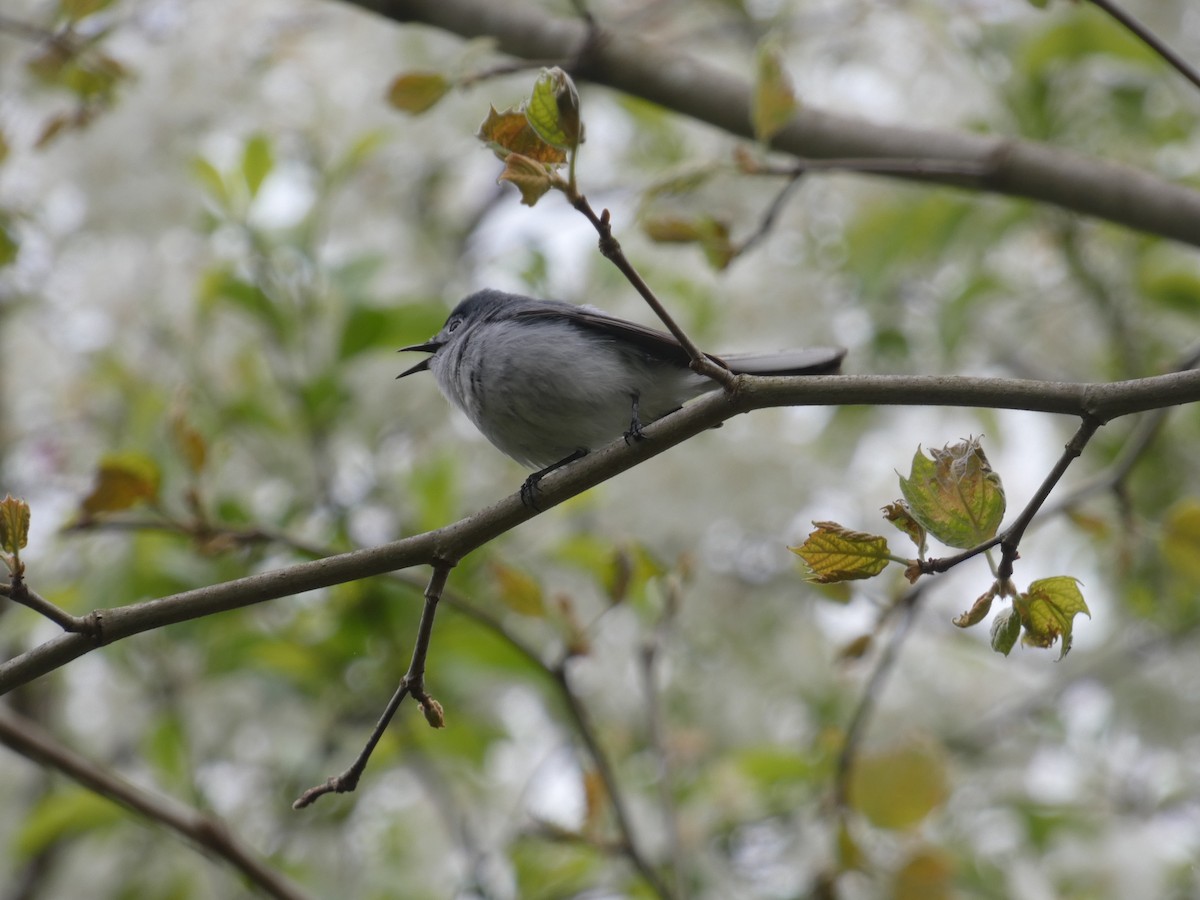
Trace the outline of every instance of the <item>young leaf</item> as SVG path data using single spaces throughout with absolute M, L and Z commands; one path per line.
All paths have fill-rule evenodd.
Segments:
M 427 111 L 435 105 L 448 93 L 452 86 L 446 78 L 438 73 L 426 72 L 409 72 L 396 77 L 389 86 L 386 97 L 389 104 L 398 110 L 415 116 Z
M 1010 606 L 998 614 L 993 621 L 990 638 L 992 649 L 1008 657 L 1020 634 L 1021 628 L 1021 620 L 1019 614 Z
M 98 467 L 91 493 L 81 502 L 80 513 L 85 520 L 93 517 L 98 513 L 118 511 L 128 508 L 141 501 L 153 502 L 157 499 L 160 475 L 157 463 L 143 454 L 131 452 L 106 456 Z
M 990 589 L 978 598 L 969 611 L 963 613 L 953 620 L 953 624 L 961 628 L 966 628 L 977 624 L 983 620 L 990 610 L 997 593 L 997 588 L 994 584 Z
M 1005 497 L 999 476 L 993 472 L 978 441 L 973 438 L 939 450 L 930 450 L 928 458 L 920 447 L 914 456 L 909 478 L 900 477 L 900 487 L 914 518 L 933 536 L 950 547 L 968 549 L 994 536 L 1003 518 L 1005 507 Z
M 752 101 L 751 118 L 756 138 L 761 141 L 767 141 L 790 121 L 797 107 L 794 91 L 782 64 L 778 45 L 772 40 L 768 39 L 759 44 L 756 55 L 756 79 Z
M 850 530 L 835 522 L 814 522 L 816 528 L 800 546 L 789 548 L 804 561 L 811 571 L 810 580 L 821 584 L 874 577 L 879 574 L 893 558 L 884 537 Z
M 567 160 L 566 153 L 544 141 L 531 126 L 524 111 L 509 109 L 499 113 L 493 106 L 475 136 L 488 145 L 501 160 L 506 160 L 510 154 L 516 153 L 535 161 L 551 166 L 563 165 Z
M 1069 576 L 1057 576 L 1032 582 L 1028 590 L 1014 602 L 1024 628 L 1023 642 L 1039 647 L 1051 647 L 1061 635 L 1062 645 L 1059 659 L 1064 658 L 1071 648 L 1073 619 L 1080 612 L 1090 617 L 1090 613 L 1079 588 L 1078 580 Z
M 890 522 L 899 530 L 909 536 L 918 550 L 918 554 L 923 557 L 926 547 L 927 532 L 913 516 L 907 504 L 902 500 L 898 500 L 882 508 L 885 519 Z
M 551 188 L 553 181 L 545 166 L 520 154 L 512 153 L 505 160 L 505 167 L 497 182 L 509 181 L 521 192 L 522 203 L 532 207 Z
M 574 150 L 582 141 L 582 127 L 579 110 L 579 96 L 573 81 L 560 67 L 554 67 L 549 69 L 543 69 L 535 84 L 530 100 L 525 108 L 525 116 L 529 124 L 541 139 L 551 146 L 563 151 Z
M 19 551 L 26 546 L 30 521 L 30 508 L 26 502 L 8 495 L 0 503 L 0 550 L 15 557 L 19 556 Z
M 256 134 L 249 139 L 244 147 L 241 167 L 243 176 L 251 198 L 256 196 L 263 182 L 270 173 L 274 166 L 274 160 L 272 146 L 269 138 L 262 134 Z

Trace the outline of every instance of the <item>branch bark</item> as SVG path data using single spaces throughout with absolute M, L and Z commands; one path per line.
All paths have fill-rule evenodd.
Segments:
M 1020 409 L 1093 418 L 1102 422 L 1128 414 L 1200 401 L 1200 369 L 1107 384 L 1041 382 L 1012 379 L 941 376 L 877 376 L 737 377 L 731 390 L 713 392 L 645 428 L 646 440 L 627 445 L 623 438 L 546 477 L 539 486 L 539 505 L 544 511 L 738 414 L 761 408 L 795 405 L 852 405 L 856 404 Z M 90 613 L 88 632 L 63 634 L 0 665 L 0 695 L 54 670 L 100 646 L 156 628 L 273 599 L 419 565 L 457 562 L 471 551 L 538 514 L 514 494 L 492 506 L 448 526 L 377 547 L 342 554 L 144 602 Z
M 819 158 L 843 157 L 905 159 L 967 163 L 980 167 L 980 174 L 962 174 L 917 166 L 890 176 L 1027 198 L 1200 247 L 1200 192 L 1130 167 L 1086 157 L 1043 144 L 1004 137 L 876 124 L 805 106 L 771 141 L 773 148 L 798 157 Z M 423 23 L 468 38 L 491 36 L 501 51 L 523 59 L 557 59 L 577 77 L 640 97 L 738 136 L 753 140 L 750 84 L 696 59 L 626 34 L 599 29 L 581 20 L 564 19 L 511 2 L 500 4 L 490 0 L 344 0 L 395 21 Z

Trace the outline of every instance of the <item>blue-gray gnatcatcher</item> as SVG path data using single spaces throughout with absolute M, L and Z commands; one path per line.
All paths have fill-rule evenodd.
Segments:
M 681 407 L 688 400 L 719 387 L 716 382 L 691 370 L 687 353 L 672 335 L 617 318 L 596 309 L 484 289 L 463 299 L 451 313 L 443 328 L 427 342 L 402 349 L 432 353 L 397 377 L 431 370 L 442 393 L 501 451 L 524 465 L 541 470 L 525 482 L 528 496 L 542 475 L 622 436 L 640 437 L 640 428 Z M 842 349 L 814 348 L 782 352 L 712 357 L 736 374 L 773 375 L 809 375 L 836 372 L 844 353 Z

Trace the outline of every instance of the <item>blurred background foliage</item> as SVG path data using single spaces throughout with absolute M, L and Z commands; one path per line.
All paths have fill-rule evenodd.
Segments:
M 1065 571 L 1083 580 L 1093 619 L 1078 622 L 1071 657 L 1026 648 L 1005 659 L 950 623 L 991 581 L 981 562 L 931 584 L 868 721 L 843 816 L 831 802 L 838 755 L 868 679 L 893 632 L 900 576 L 847 593 L 808 586 L 788 550 L 821 518 L 872 531 L 913 451 L 980 433 L 1017 509 L 1049 469 L 1074 423 L 1017 412 L 852 408 L 766 411 L 735 421 L 536 519 L 462 562 L 433 642 L 429 678 L 449 725 L 437 732 L 403 708 L 357 791 L 292 813 L 294 796 L 348 764 L 407 666 L 424 573 L 353 583 L 149 633 L 92 654 L 9 698 L 78 751 L 142 785 L 214 813 L 315 897 L 650 897 L 618 845 L 611 805 L 572 710 L 583 708 L 614 770 L 640 846 L 691 897 L 798 898 L 832 885 L 837 897 L 1191 897 L 1200 894 L 1200 712 L 1195 695 L 1200 543 L 1200 421 L 1191 407 L 1175 411 L 1119 496 L 1103 492 L 1029 534 L 1017 570 L 1025 581 Z M 336 2 L 14 1 L 0 19 L 0 485 L 31 503 L 34 529 L 25 558 L 30 586 L 74 613 L 134 602 L 440 526 L 515 490 L 524 476 L 446 407 L 429 379 L 392 380 L 408 363 L 394 349 L 428 338 L 460 296 L 484 285 L 583 302 L 650 321 L 638 298 L 597 253 L 588 224 L 554 196 L 525 209 L 473 135 L 485 113 L 528 95 L 530 71 L 476 81 L 415 118 L 387 106 L 386 88 L 401 71 L 478 74 L 497 63 L 488 43 L 387 22 Z M 1200 305 L 1196 250 L 1026 202 L 840 173 L 801 178 L 765 238 L 722 270 L 697 245 L 654 242 L 654 219 L 701 222 L 738 242 L 753 233 L 784 181 L 739 171 L 735 139 L 642 102 L 583 84 L 582 189 L 608 209 L 627 252 L 689 330 L 709 349 L 844 343 L 852 372 L 966 373 L 1093 381 L 1168 371 L 1194 344 Z M 588 6 L 602 23 L 752 75 L 756 46 L 769 35 L 802 104 L 880 121 L 1026 137 L 1200 185 L 1200 94 L 1089 4 L 1016 1 L 595 2 Z M 228 868 L 53 774 L 8 754 L 0 775 L 0 897 L 235 897 L 250 891 Z M 1187 0 L 1129 0 L 1128 6 L 1194 63 L 1200 61 L 1200 21 Z M 23 609 L 0 608 L 5 658 L 53 635 L 55 629 Z M 1135 426 L 1122 420 L 1101 432 L 1065 485 L 1111 463 Z

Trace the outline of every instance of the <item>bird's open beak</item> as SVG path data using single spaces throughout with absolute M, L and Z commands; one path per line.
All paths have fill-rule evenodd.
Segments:
M 443 345 L 431 339 L 425 343 L 402 348 L 397 352 L 421 352 L 434 353 Z M 415 373 L 428 370 L 433 357 L 428 357 L 423 359 L 415 365 L 396 376 L 399 379 Z

